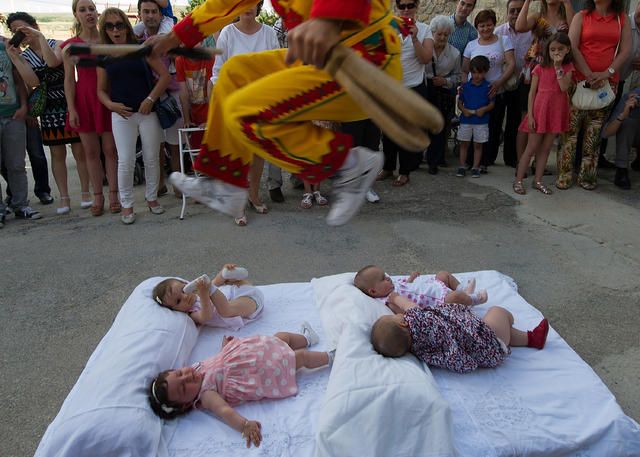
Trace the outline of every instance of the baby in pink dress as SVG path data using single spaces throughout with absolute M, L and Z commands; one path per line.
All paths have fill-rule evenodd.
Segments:
M 485 303 L 488 298 L 486 290 L 481 290 L 475 293 L 475 279 L 470 280 L 465 287 L 451 273 L 444 271 L 438 272 L 434 278 L 421 278 L 419 273 L 413 272 L 409 277 L 396 280 L 391 279 L 379 266 L 370 265 L 361 269 L 354 278 L 354 285 L 367 295 L 377 299 L 397 312 L 400 301 L 418 305 L 422 308 L 427 308 L 446 303 L 455 303 L 467 305 L 475 305 Z
M 165 371 L 159 374 L 149 387 L 149 400 L 152 408 L 157 415 L 165 419 L 172 419 L 195 408 L 209 410 L 231 427 L 242 433 L 248 448 L 252 443 L 258 447 L 262 439 L 260 423 L 243 417 L 232 407 L 247 401 L 284 398 L 297 395 L 296 371 L 303 367 L 311 369 L 333 364 L 334 352 L 313 352 L 306 348 L 318 342 L 318 335 L 307 322 L 303 322 L 300 334 L 280 332 L 272 336 L 255 336 L 246 338 L 224 337 L 222 349 L 220 353 L 191 367 Z
M 152 294 L 155 301 L 162 306 L 181 312 L 187 313 L 196 324 L 217 327 L 222 327 L 237 330 L 260 316 L 264 305 L 264 296 L 260 290 L 245 280 L 233 280 L 225 279 L 222 273 L 225 269 L 232 270 L 236 269 L 236 264 L 226 264 L 210 283 L 202 278 L 197 281 L 197 291 L 193 293 L 184 292 L 186 281 L 176 278 L 165 279 L 154 287 Z

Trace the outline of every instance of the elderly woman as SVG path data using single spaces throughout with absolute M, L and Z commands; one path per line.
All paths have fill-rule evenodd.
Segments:
M 511 76 L 515 69 L 514 46 L 508 36 L 499 36 L 494 33 L 496 24 L 496 13 L 492 10 L 481 10 L 475 18 L 474 24 L 479 34 L 479 38 L 468 43 L 463 54 L 464 58 L 462 68 L 464 74 L 468 74 L 471 59 L 480 55 L 487 57 L 490 62 L 490 69 L 485 78 L 490 84 L 490 96 L 495 98 L 495 109 L 500 110 L 504 106 L 503 87 L 505 83 Z M 495 121 L 495 116 L 491 116 L 489 123 L 489 141 L 484 145 L 481 163 L 481 172 L 486 173 L 488 166 L 493 164 L 497 158 L 502 130 L 501 122 Z
M 445 120 L 445 127 L 439 134 L 432 136 L 432 141 L 427 151 L 426 156 L 430 174 L 438 174 L 438 164 L 443 161 L 446 147 L 446 141 L 450 127 L 450 122 L 454 114 L 455 90 L 461 79 L 461 66 L 460 51 L 447 42 L 454 29 L 453 21 L 448 16 L 438 15 L 431 20 L 430 25 L 433 43 L 433 52 L 431 62 L 426 65 L 425 74 L 427 80 L 428 100 L 440 110 Z
M 427 92 L 424 77 L 425 64 L 430 63 L 432 56 L 432 43 L 427 25 L 416 21 L 416 15 L 420 0 L 396 0 L 396 7 L 405 26 L 409 33 L 402 37 L 401 61 L 403 72 L 403 82 L 405 86 L 411 88 L 423 97 L 427 99 Z M 383 148 L 385 159 L 383 168 L 378 175 L 378 180 L 383 180 L 391 176 L 396 168 L 396 159 L 399 163 L 399 175 L 393 183 L 395 187 L 403 186 L 409 182 L 409 173 L 418 168 L 421 158 L 421 153 L 416 153 L 404 150 L 389 138 L 383 135 Z
M 624 13 L 624 4 L 622 0 L 587 0 L 584 10 L 576 14 L 570 26 L 569 35 L 571 41 L 574 60 L 577 71 L 576 77 L 578 81 L 585 81 L 594 89 L 601 88 L 608 80 L 615 93 L 620 71 L 624 66 L 630 54 L 632 37 L 628 20 Z M 567 189 L 573 185 L 573 167 L 575 159 L 578 133 L 583 128 L 582 159 L 577 181 L 579 185 L 586 190 L 594 190 L 597 185 L 597 167 L 599 152 L 600 132 L 612 106 L 597 110 L 581 110 L 574 107 L 571 111 L 569 129 L 562 137 L 562 149 L 557 158 L 558 175 L 555 186 L 560 189 Z

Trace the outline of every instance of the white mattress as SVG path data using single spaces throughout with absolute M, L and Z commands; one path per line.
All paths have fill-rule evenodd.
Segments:
M 547 346 L 541 351 L 518 347 L 500 368 L 480 370 L 467 374 L 458 374 L 436 369 L 432 371 L 443 396 L 449 403 L 452 418 L 454 443 L 458 453 L 463 456 L 509 456 L 520 455 L 618 457 L 640 455 L 640 426 L 623 413 L 612 394 L 592 370 L 553 329 L 552 321 Z M 325 389 L 329 379 L 329 370 L 298 373 L 300 392 L 297 396 L 283 400 L 257 402 L 239 406 L 238 411 L 247 417 L 261 421 L 263 428 L 263 444 L 258 450 L 245 450 L 240 435 L 212 416 L 202 412 L 193 412 L 163 427 L 163 438 L 170 456 L 189 457 L 239 455 L 282 456 L 301 457 L 314 455 L 314 440 Z M 329 343 L 314 304 L 314 292 L 310 283 L 292 283 L 261 287 L 265 295 L 266 305 L 262 318 L 239 331 L 237 335 L 272 334 L 278 331 L 296 331 L 300 321 L 308 319 L 320 335 L 319 350 L 328 348 Z M 490 301 L 476 309 L 480 316 L 492 305 L 504 306 L 513 312 L 518 328 L 531 328 L 540 321 L 541 314 L 517 294 L 516 284 L 509 278 L 495 271 L 474 272 L 479 287 L 489 289 Z M 191 356 L 192 363 L 219 351 L 222 335 L 219 330 L 203 329 Z M 472 276 L 464 273 L 455 276 L 463 278 Z

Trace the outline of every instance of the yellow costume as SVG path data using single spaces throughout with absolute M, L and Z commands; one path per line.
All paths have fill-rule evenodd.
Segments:
M 197 170 L 207 175 L 241 187 L 248 187 L 247 177 L 252 157 L 256 154 L 312 183 L 316 183 L 334 174 L 343 162 L 351 146 L 351 136 L 312 125 L 312 120 L 353 121 L 367 117 L 333 79 L 329 74 L 312 66 L 297 64 L 289 66 L 285 64 L 286 49 L 235 56 L 225 63 L 213 91 L 209 108 L 207 128 L 201 151 L 194 165 Z M 399 55 L 401 45 L 396 28 L 391 23 L 392 17 L 388 0 L 272 0 L 273 7 L 284 20 L 288 30 L 312 17 L 317 18 L 344 19 L 353 27 L 343 30 L 342 43 L 352 48 L 396 79 L 402 79 Z M 173 28 L 175 33 L 188 46 L 192 46 L 229 23 L 237 16 L 257 4 L 256 0 L 208 0 Z

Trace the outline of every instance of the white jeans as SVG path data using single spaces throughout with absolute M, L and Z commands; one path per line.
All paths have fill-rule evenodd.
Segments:
M 147 115 L 135 113 L 126 120 L 116 113 L 112 113 L 112 129 L 118 154 L 118 181 L 120 200 L 123 208 L 132 208 L 134 204 L 133 182 L 136 157 L 136 142 L 139 134 L 141 138 L 145 175 L 145 197 L 147 201 L 157 200 L 157 196 L 160 174 L 158 153 L 162 136 L 162 131 L 156 113 L 153 112 Z

